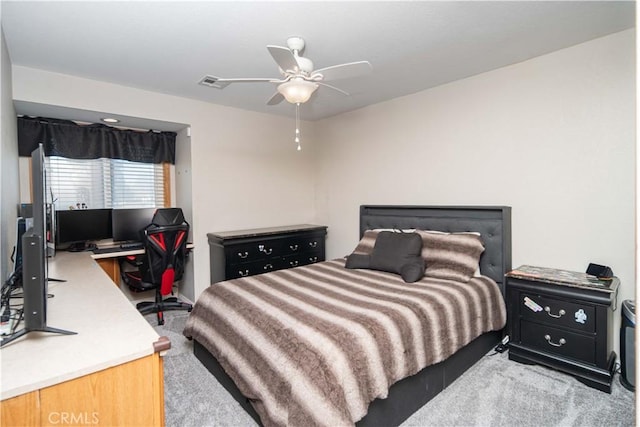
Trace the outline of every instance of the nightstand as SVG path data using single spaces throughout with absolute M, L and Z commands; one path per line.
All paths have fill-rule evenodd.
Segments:
M 610 393 L 616 357 L 613 347 L 613 313 L 616 308 L 619 280 L 615 277 L 610 280 L 600 280 L 582 273 L 524 265 L 506 274 L 506 289 L 508 313 L 509 349 L 509 359 L 523 363 L 543 365 L 574 376 L 588 386 Z

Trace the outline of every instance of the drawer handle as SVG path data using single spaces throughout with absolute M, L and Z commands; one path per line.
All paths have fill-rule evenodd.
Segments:
M 297 251 L 299 247 L 296 243 L 295 245 L 291 245 L 289 246 L 292 251 Z
M 309 257 L 309 261 L 312 262 L 316 262 L 318 261 L 318 257 L 316 256 L 312 257 Z
M 265 270 L 269 270 L 273 269 L 273 265 L 269 263 L 269 264 L 264 265 L 263 269 Z
M 273 250 L 272 248 L 266 249 L 264 245 L 259 245 L 258 247 L 260 252 L 262 252 L 266 254 L 266 255 L 270 255 L 271 254 Z
M 240 258 L 244 258 L 243 259 L 248 257 L 249 253 L 246 251 L 244 252 L 238 252 L 237 256 L 238 255 Z
M 564 309 L 560 309 L 558 313 L 558 315 L 553 314 L 549 311 L 551 310 L 549 306 L 545 306 L 544 309 L 550 317 L 555 318 L 559 318 L 566 314 L 565 310 Z
M 295 261 L 291 261 L 289 262 L 290 266 L 294 267 L 298 266 L 298 262 L 299 263 L 296 259 Z
M 249 275 L 249 270 L 247 270 L 243 271 L 245 272 L 241 271 L 238 272 L 241 277 L 245 277 Z
M 566 344 L 566 340 L 563 338 L 560 339 L 558 343 L 555 343 L 551 341 L 551 337 L 548 334 L 544 336 L 545 339 L 548 343 L 549 344 L 556 347 L 560 347 L 565 344 Z
M 312 241 L 314 242 L 309 242 L 309 246 L 312 248 L 316 248 L 318 244 L 318 242 L 316 241 Z

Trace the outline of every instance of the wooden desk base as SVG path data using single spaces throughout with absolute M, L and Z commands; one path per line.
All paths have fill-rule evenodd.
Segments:
M 101 258 L 95 260 L 99 266 L 100 266 L 116 285 L 120 285 L 120 268 L 118 258 Z
M 90 425 L 103 426 L 164 426 L 164 411 L 163 368 L 162 359 L 157 352 L 149 356 L 78 378 L 1 401 L 1 425 L 8 426 Z

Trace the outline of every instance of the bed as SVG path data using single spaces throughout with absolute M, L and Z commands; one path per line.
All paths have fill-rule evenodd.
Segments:
M 504 306 L 504 274 L 511 269 L 511 211 L 509 207 L 385 206 L 365 205 L 360 208 L 360 246 L 370 230 L 430 230 L 457 234 L 478 232 L 484 249 L 479 260 L 479 272 L 466 283 L 431 277 L 407 284 L 396 274 L 365 269 L 344 269 L 345 259 L 337 259 L 302 267 L 217 283 L 199 297 L 187 322 L 184 335 L 194 340 L 194 354 L 253 418 L 262 425 L 398 425 L 460 376 L 500 341 L 506 317 Z

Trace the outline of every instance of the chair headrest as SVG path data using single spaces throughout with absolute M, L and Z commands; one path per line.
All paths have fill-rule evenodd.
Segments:
M 185 219 L 181 208 L 160 208 L 156 210 L 156 211 L 152 219 L 152 224 L 159 226 L 176 225 L 185 223 Z

